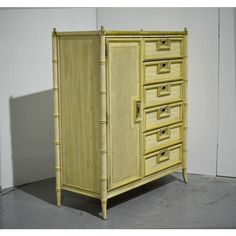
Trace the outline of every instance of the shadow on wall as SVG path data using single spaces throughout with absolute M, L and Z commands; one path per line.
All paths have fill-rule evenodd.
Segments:
M 11 126 L 12 148 L 12 157 L 14 186 L 32 182 L 43 179 L 49 178 L 54 176 L 54 147 L 53 143 L 54 137 L 53 114 L 53 91 L 51 90 L 45 91 L 16 98 L 10 97 L 10 108 Z

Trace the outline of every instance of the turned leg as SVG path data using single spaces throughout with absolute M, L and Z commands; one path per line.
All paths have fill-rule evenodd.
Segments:
M 107 218 L 107 201 L 105 201 L 101 200 L 102 212 L 102 217 L 105 221 Z
M 188 183 L 187 170 L 187 168 L 182 168 L 182 172 L 184 181 L 186 183 Z
M 56 191 L 57 205 L 59 208 L 61 205 L 61 189 L 57 189 Z

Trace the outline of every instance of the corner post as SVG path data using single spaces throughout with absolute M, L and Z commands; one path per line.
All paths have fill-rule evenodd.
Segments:
M 184 46 L 183 50 L 184 56 L 184 70 L 183 87 L 184 91 L 183 96 L 183 100 L 184 104 L 183 109 L 184 114 L 183 132 L 184 139 L 183 140 L 183 162 L 182 171 L 184 182 L 186 183 L 188 182 L 187 173 L 187 145 L 188 137 L 187 133 L 188 129 L 188 49 L 188 38 L 187 40 L 188 34 L 186 27 L 184 30 L 185 31 L 184 38 Z
M 100 132 L 101 136 L 100 147 L 101 169 L 101 176 L 100 180 L 101 186 L 101 196 L 102 216 L 105 221 L 107 218 L 107 133 L 107 122 L 106 111 L 107 113 L 106 104 L 106 65 L 105 44 L 105 32 L 103 26 L 101 26 L 101 29 L 99 34 L 100 36 L 100 109 Z
M 54 139 L 55 151 L 55 162 L 56 182 L 56 190 L 57 206 L 61 206 L 61 175 L 60 154 L 60 135 L 59 114 L 59 97 L 58 76 L 58 46 L 57 44 L 58 42 L 56 30 L 54 27 L 52 34 L 52 49 L 53 77 L 53 83 L 54 103 L 54 135 L 55 141 Z

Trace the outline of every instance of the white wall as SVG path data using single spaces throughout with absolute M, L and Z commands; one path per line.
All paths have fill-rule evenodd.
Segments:
M 125 8 L 99 8 L 97 11 L 97 27 L 103 24 L 106 29 L 122 30 L 138 30 L 141 28 L 147 30 L 182 30 L 187 27 L 189 35 L 189 112 L 188 161 L 188 172 L 211 175 L 216 175 L 216 157 L 217 135 L 217 83 L 218 77 L 217 73 L 218 69 L 218 8 Z
M 5 188 L 15 185 L 50 177 L 54 175 L 54 166 L 52 120 L 52 98 L 51 94 L 52 84 L 51 43 L 51 32 L 54 26 L 60 31 L 73 30 L 96 30 L 96 8 L 84 8 L 52 9 L 48 9 L 0 9 L 0 29 L 1 35 L 0 42 L 0 66 L 1 70 L 0 85 L 0 92 L 1 96 L 0 103 L 0 112 L 1 147 L 2 187 Z
M 235 38 L 236 30 L 236 19 L 233 13 L 236 13 L 235 9 L 229 8 L 221 8 L 220 11 L 220 48 L 219 93 L 219 139 L 218 162 L 217 175 L 226 176 L 236 177 L 236 153 L 235 155 L 236 139 L 236 99 L 235 62 L 236 64 L 235 58 L 236 50 L 235 46 L 236 42 L 236 36 Z

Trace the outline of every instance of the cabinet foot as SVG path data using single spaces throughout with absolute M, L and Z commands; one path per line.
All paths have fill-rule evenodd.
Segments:
M 61 190 L 57 190 L 56 193 L 57 202 L 57 206 L 60 207 L 61 205 Z
M 103 220 L 106 220 L 107 218 L 107 201 L 105 201 L 101 200 L 102 212 L 102 216 Z
M 183 178 L 185 183 L 188 183 L 187 168 L 183 168 L 182 170 Z

